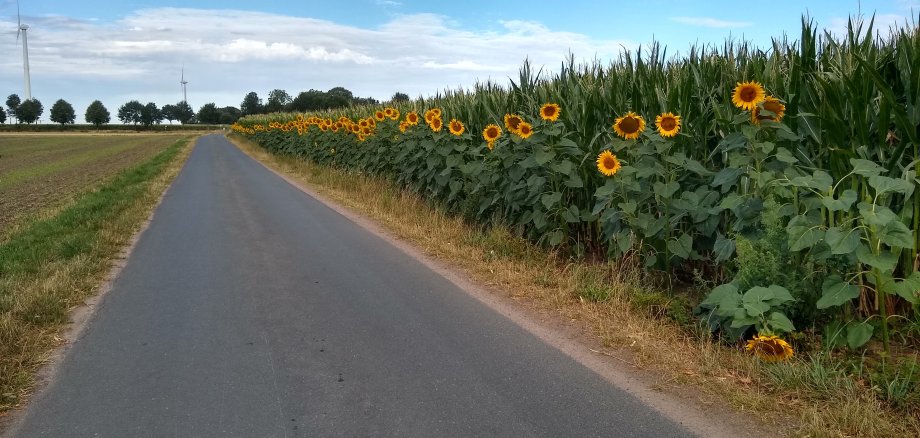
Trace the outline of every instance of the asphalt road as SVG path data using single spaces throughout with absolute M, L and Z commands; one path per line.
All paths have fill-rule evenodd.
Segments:
M 169 437 L 419 436 L 673 437 L 690 433 L 461 290 L 414 259 L 289 184 L 236 149 L 221 136 L 202 137 L 122 271 L 78 341 L 69 349 L 50 385 L 33 399 L 13 437 Z

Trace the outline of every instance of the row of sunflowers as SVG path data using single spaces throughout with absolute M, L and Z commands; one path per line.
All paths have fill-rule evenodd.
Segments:
M 748 347 L 772 359 L 789 358 L 793 349 L 777 336 L 815 326 L 827 348 L 862 348 L 872 339 L 879 339 L 887 350 L 893 329 L 908 343 L 920 339 L 920 282 L 917 264 L 920 223 L 920 196 L 915 191 L 920 160 L 920 89 L 913 84 L 920 73 L 911 51 L 920 41 L 916 29 L 893 30 L 890 40 L 859 39 L 842 43 L 817 40 L 809 23 L 803 23 L 803 41 L 776 45 L 770 54 L 726 43 L 723 51 L 666 61 L 655 46 L 646 56 L 625 56 L 609 66 L 567 64 L 553 77 L 536 76 L 525 62 L 519 79 L 506 88 L 490 83 L 428 99 L 310 114 L 284 113 L 244 117 L 232 129 L 274 152 L 299 156 L 322 165 L 383 177 L 474 223 L 505 226 L 534 241 L 577 257 L 634 258 L 648 268 L 683 280 L 702 275 L 717 285 L 695 310 L 702 320 L 725 338 L 752 340 Z

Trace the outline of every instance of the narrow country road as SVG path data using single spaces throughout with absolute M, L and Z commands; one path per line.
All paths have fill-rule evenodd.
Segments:
M 70 348 L 48 387 L 33 399 L 12 437 L 213 437 L 543 436 L 547 437 L 630 436 L 671 437 L 690 433 L 491 309 L 406 254 L 292 186 L 236 149 L 220 135 L 202 137 L 114 284 L 77 342 Z

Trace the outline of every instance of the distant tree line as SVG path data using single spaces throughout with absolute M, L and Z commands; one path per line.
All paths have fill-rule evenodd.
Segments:
M 254 91 L 245 95 L 240 105 L 241 115 L 265 114 L 284 111 L 289 112 L 302 112 L 344 108 L 356 105 L 373 104 L 379 103 L 376 99 L 357 97 L 350 91 L 343 87 L 335 87 L 327 91 L 321 91 L 313 89 L 301 92 L 294 98 L 283 89 L 275 89 L 269 92 L 265 101 Z M 396 93 L 391 100 L 396 101 L 409 101 L 409 96 L 403 93 Z

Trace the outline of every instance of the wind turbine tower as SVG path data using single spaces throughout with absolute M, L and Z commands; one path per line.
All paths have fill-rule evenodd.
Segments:
M 27 33 L 29 26 L 21 22 L 18 0 L 17 3 L 17 20 L 18 24 L 17 41 L 21 35 L 23 47 L 23 59 L 25 96 L 25 100 L 29 100 L 32 99 L 31 90 L 28 52 Z
M 189 103 L 187 101 L 187 91 L 186 86 L 189 82 L 184 79 L 184 68 L 183 66 L 181 76 L 180 83 L 182 87 L 183 95 L 183 102 Z

